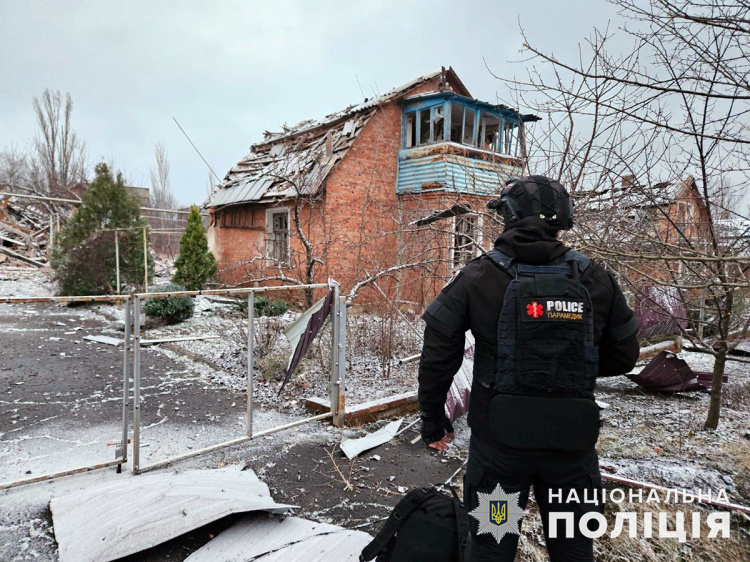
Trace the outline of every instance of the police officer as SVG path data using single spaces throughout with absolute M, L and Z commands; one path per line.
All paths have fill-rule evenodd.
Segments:
M 494 249 L 466 265 L 428 307 L 423 317 L 426 323 L 419 373 L 419 394 L 423 442 L 438 450 L 445 450 L 454 433 L 445 411 L 445 400 L 453 379 L 463 360 L 465 331 L 471 330 L 475 339 L 475 360 L 468 423 L 472 430 L 463 497 L 469 512 L 478 506 L 478 493 L 491 493 L 498 483 L 506 493 L 520 492 L 520 507 L 525 509 L 532 484 L 542 517 L 548 551 L 552 561 L 593 560 L 593 541 L 581 535 L 577 521 L 589 510 L 603 511 L 602 501 L 583 503 L 584 495 L 591 501 L 595 489 L 601 499 L 601 479 L 595 447 L 601 422 L 593 393 L 596 377 L 619 375 L 631 371 L 638 357 L 637 322 L 613 276 L 584 255 L 571 250 L 557 239 L 558 232 L 572 228 L 573 204 L 561 183 L 539 175 L 513 180 L 502 190 L 500 199 L 488 203 L 504 217 L 505 230 L 496 240 Z M 468 560 L 514 560 L 519 536 L 507 533 L 498 543 L 492 534 L 477 534 L 477 522 L 473 518 Z M 573 512 L 575 537 L 567 537 L 561 524 L 556 538 L 549 538 L 549 512 Z M 582 502 L 567 502 L 573 489 Z

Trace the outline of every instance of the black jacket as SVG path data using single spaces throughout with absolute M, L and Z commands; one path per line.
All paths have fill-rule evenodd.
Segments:
M 430 306 L 434 313 L 427 312 L 422 316 L 426 323 L 423 348 L 419 368 L 419 397 L 420 409 L 430 416 L 438 416 L 443 412 L 447 394 L 455 374 L 462 364 L 466 330 L 471 330 L 475 339 L 475 373 L 480 369 L 494 369 L 498 320 L 505 292 L 511 280 L 510 276 L 496 265 L 485 255 L 468 263 L 441 292 L 436 299 L 440 307 Z M 594 311 L 594 336 L 599 349 L 599 376 L 621 375 L 630 371 L 638 360 L 639 348 L 636 336 L 638 325 L 616 281 L 606 270 L 592 261 L 581 277 L 581 281 L 590 293 Z M 495 248 L 520 262 L 534 265 L 562 263 L 565 252 L 570 250 L 555 237 L 556 232 L 540 219 L 532 217 L 520 221 L 508 228 L 495 242 Z M 469 424 L 474 432 L 483 432 L 487 426 L 487 407 L 494 393 L 477 382 L 475 375 L 469 412 Z

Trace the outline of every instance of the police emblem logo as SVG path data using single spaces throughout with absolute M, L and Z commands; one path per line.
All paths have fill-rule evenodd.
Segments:
M 506 523 L 508 519 L 507 514 L 507 501 L 503 500 L 490 500 L 490 521 L 495 525 L 502 525 Z
M 527 512 L 519 506 L 519 493 L 506 493 L 498 483 L 491 493 L 477 492 L 478 506 L 469 513 L 478 521 L 477 535 L 487 533 L 493 535 L 498 544 L 506 534 L 520 534 L 520 520 Z
M 525 313 L 522 320 L 531 321 L 551 320 L 564 321 L 583 322 L 586 311 L 584 300 L 568 299 L 549 299 L 541 297 L 537 299 L 527 299 L 523 301 Z

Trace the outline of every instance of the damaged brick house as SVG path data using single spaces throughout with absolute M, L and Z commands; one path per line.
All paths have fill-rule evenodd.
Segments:
M 207 204 L 210 213 L 209 242 L 218 261 L 220 280 L 230 284 L 322 282 L 331 277 L 341 282 L 344 293 L 382 290 L 397 299 L 422 304 L 432 298 L 452 272 L 477 254 L 490 225 L 484 214 L 486 201 L 497 193 L 508 177 L 520 174 L 525 164 L 524 123 L 538 119 L 501 105 L 475 100 L 454 71 L 449 68 L 416 79 L 405 85 L 317 121 L 306 121 L 277 133 L 266 133 L 264 140 L 252 145 L 248 155 L 238 162 L 215 189 Z
M 688 309 L 701 309 L 706 295 L 698 291 L 677 291 L 676 285 L 693 285 L 701 282 L 704 274 L 700 262 L 692 262 L 688 268 L 685 261 L 642 258 L 638 256 L 666 256 L 706 252 L 710 243 L 708 210 L 694 178 L 690 176 L 683 180 L 642 185 L 631 175 L 623 177 L 618 187 L 601 192 L 584 194 L 578 201 L 581 222 L 587 222 L 588 240 L 594 251 L 603 246 L 612 246 L 612 240 L 616 240 L 617 251 L 623 254 L 610 265 L 615 269 L 627 263 L 624 289 L 630 290 L 641 330 L 640 337 L 644 339 L 662 334 L 678 333 L 688 325 Z

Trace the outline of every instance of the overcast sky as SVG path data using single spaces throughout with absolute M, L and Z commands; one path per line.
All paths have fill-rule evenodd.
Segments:
M 48 88 L 70 93 L 74 101 L 73 126 L 86 143 L 89 163 L 112 159 L 134 185 L 149 186 L 149 169 L 154 165 L 153 144 L 164 142 L 170 158 L 173 188 L 181 203 L 201 203 L 207 195 L 208 170 L 171 119 L 176 117 L 220 177 L 247 152 L 249 145 L 262 139 L 263 132 L 310 118 L 319 118 L 363 99 L 357 79 L 367 97 L 451 65 L 475 97 L 488 101 L 507 97 L 504 85 L 490 75 L 484 61 L 500 76 L 523 75 L 526 65 L 517 62 L 522 42 L 518 20 L 536 44 L 563 57 L 576 55 L 579 42 L 616 15 L 613 7 L 602 0 L 543 0 L 467 2 L 365 1 L 221 1 L 205 2 L 103 1 L 84 2 L 0 0 L 0 147 L 25 148 L 35 132 L 32 99 Z

